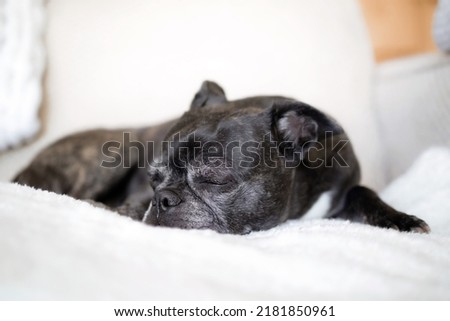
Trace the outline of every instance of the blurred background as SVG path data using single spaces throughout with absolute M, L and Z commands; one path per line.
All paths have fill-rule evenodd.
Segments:
M 438 51 L 432 32 L 435 13 L 438 0 L 359 0 L 368 30 L 376 61 L 380 63 L 398 58 L 406 57 L 419 54 Z
M 450 146 L 450 35 L 450 0 L 246 0 L 189 1 L 173 0 L 1 0 L 0 9 L 0 181 L 9 180 L 45 146 L 64 135 L 79 130 L 98 127 L 108 128 L 151 125 L 178 116 L 187 109 L 190 101 L 204 79 L 214 80 L 222 85 L 230 100 L 247 96 L 275 94 L 293 97 L 326 111 L 342 123 L 352 140 L 363 169 L 363 182 L 379 190 L 407 169 L 424 150 L 433 145 Z

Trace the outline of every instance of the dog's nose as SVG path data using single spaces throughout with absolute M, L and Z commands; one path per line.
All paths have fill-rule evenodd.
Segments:
M 157 194 L 156 201 L 158 208 L 166 212 L 169 208 L 174 207 L 180 204 L 181 203 L 181 199 L 176 192 L 167 189 L 161 191 Z

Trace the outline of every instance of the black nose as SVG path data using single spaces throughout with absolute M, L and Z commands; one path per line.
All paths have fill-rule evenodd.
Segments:
M 165 189 L 158 192 L 156 196 L 156 201 L 158 208 L 166 212 L 169 208 L 174 207 L 180 204 L 181 203 L 181 199 L 176 192 L 175 192 L 171 190 Z

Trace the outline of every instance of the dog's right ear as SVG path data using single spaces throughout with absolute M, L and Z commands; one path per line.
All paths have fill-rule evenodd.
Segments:
M 204 81 L 199 91 L 195 95 L 190 107 L 191 110 L 203 107 L 208 106 L 219 104 L 227 102 L 227 99 L 224 91 L 217 83 L 210 81 Z
M 289 158 L 295 151 L 302 159 L 312 146 L 324 139 L 325 132 L 329 131 L 337 135 L 343 131 L 336 122 L 326 115 L 318 110 L 308 105 L 297 101 L 287 100 L 283 102 L 274 103 L 270 109 L 272 132 L 277 141 L 281 144 L 279 146 L 281 154 L 288 153 Z

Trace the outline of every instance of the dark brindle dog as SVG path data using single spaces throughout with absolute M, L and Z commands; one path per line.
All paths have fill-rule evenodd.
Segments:
M 333 119 L 307 104 L 283 97 L 256 97 L 233 101 L 228 101 L 221 87 L 212 82 L 204 82 L 200 90 L 195 96 L 189 111 L 177 120 L 158 126 L 140 129 L 108 130 L 95 130 L 76 134 L 62 139 L 41 152 L 28 167 L 15 178 L 16 182 L 101 204 L 120 213 L 150 224 L 186 228 L 207 228 L 226 233 L 243 233 L 271 228 L 287 220 L 303 216 L 325 191 L 332 197 L 328 217 L 344 219 L 402 231 L 428 232 L 429 228 L 426 223 L 416 217 L 399 212 L 383 202 L 372 190 L 358 185 L 360 177 L 359 165 L 344 131 Z M 162 140 L 167 142 L 160 148 Z M 148 160 L 150 167 L 144 166 Z

